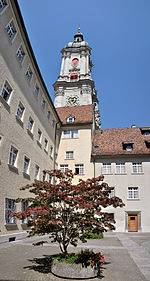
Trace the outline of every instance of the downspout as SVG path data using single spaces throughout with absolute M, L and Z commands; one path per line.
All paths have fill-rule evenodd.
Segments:
M 54 157 L 53 170 L 55 170 L 55 166 L 56 160 L 55 162 L 56 158 L 56 144 L 57 130 L 57 124 L 60 122 L 56 122 L 55 129 L 54 143 Z

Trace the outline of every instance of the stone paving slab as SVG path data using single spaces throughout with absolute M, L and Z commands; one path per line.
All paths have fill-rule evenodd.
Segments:
M 50 267 L 44 265 L 45 258 L 50 255 L 55 254 L 59 252 L 59 247 L 53 244 L 52 245 L 44 244 L 44 246 L 39 246 L 35 247 L 31 244 L 36 241 L 44 240 L 42 236 L 38 238 L 32 237 L 34 238 L 28 238 L 16 242 L 6 243 L 8 245 L 0 244 L 0 281 L 61 281 L 65 279 L 54 277 L 50 271 Z M 147 274 L 149 273 L 150 267 L 147 259 L 143 260 L 141 264 L 139 264 L 136 258 L 138 254 L 139 248 L 140 246 L 130 239 L 127 241 L 125 239 L 121 239 L 117 234 L 113 235 L 110 234 L 101 240 L 90 240 L 85 244 L 79 243 L 79 247 L 77 248 L 70 247 L 70 251 L 78 251 L 82 248 L 91 248 L 95 251 L 103 250 L 107 263 L 103 267 L 103 281 L 145 281 L 149 280 Z M 93 280 L 98 281 L 100 278 L 96 278 L 87 280 Z M 145 250 L 142 246 L 141 251 Z M 129 237 L 126 234 L 124 238 Z M 143 255 L 146 252 L 142 252 Z M 128 247 L 129 245 L 133 247 Z M 131 255 L 134 253 L 134 256 Z M 73 279 L 70 280 L 74 281 Z

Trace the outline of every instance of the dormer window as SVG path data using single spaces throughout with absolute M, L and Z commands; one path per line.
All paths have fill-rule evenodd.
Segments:
M 75 117 L 71 115 L 69 117 L 68 115 L 67 122 L 72 123 L 75 121 Z
M 123 142 L 123 150 L 130 151 L 134 150 L 133 149 L 133 142 Z
M 150 135 L 150 128 L 141 128 L 141 131 L 142 135 Z
M 146 140 L 148 141 L 145 141 L 146 146 L 149 150 L 150 148 L 150 140 Z

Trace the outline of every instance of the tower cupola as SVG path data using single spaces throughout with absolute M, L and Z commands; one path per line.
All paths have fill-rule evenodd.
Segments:
M 79 26 L 78 31 L 74 36 L 74 43 L 83 41 L 83 35 L 80 31 L 80 27 Z

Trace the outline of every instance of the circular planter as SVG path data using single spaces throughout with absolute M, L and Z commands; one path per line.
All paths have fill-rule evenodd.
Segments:
M 75 264 L 63 262 L 55 260 L 52 261 L 51 271 L 55 276 L 60 277 L 66 278 L 85 279 L 93 278 L 98 276 L 98 269 L 91 268 L 91 266 L 86 267 L 82 267 L 82 264 Z

